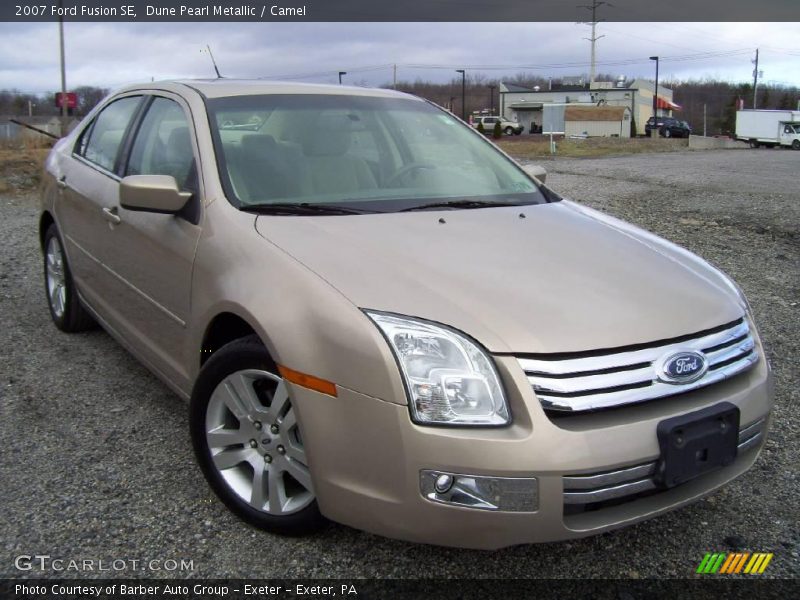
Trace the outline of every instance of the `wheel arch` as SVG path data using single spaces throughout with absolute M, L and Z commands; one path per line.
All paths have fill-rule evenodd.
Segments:
M 39 234 L 40 248 L 44 249 L 44 241 L 45 235 L 47 231 L 51 225 L 55 224 L 55 220 L 52 214 L 48 210 L 42 211 L 39 221 Z
M 256 336 L 266 348 L 275 363 L 274 353 L 270 350 L 269 345 L 257 328 L 251 324 L 249 320 L 236 313 L 229 310 L 225 310 L 216 314 L 209 322 L 204 331 L 199 354 L 199 364 L 201 368 L 211 356 L 226 344 L 236 340 L 251 336 Z

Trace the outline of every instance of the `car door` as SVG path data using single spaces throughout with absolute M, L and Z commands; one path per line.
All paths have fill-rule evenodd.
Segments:
M 73 276 L 84 300 L 99 316 L 113 327 L 115 323 L 113 306 L 110 302 L 116 279 L 103 262 L 105 234 L 113 224 L 118 206 L 119 177 L 117 173 L 123 143 L 140 109 L 143 97 L 140 93 L 119 97 L 110 102 L 84 127 L 71 154 L 60 161 L 59 199 L 55 204 L 55 213 Z
M 186 325 L 189 318 L 193 261 L 201 229 L 201 193 L 197 168 L 198 163 L 194 129 L 188 106 L 177 96 L 160 95 L 149 98 L 125 154 L 122 175 L 168 175 L 174 177 L 180 190 L 191 192 L 192 196 L 180 214 L 166 214 L 128 210 L 116 204 L 119 222 L 111 231 L 103 260 L 119 279 L 114 301 L 125 336 L 145 360 L 180 386 L 185 386 L 189 378 L 187 367 L 190 357 L 185 356 Z

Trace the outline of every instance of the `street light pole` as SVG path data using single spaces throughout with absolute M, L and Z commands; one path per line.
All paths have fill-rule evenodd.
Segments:
M 466 121 L 466 117 L 465 94 L 465 69 L 459 69 L 455 72 L 462 74 L 462 120 Z
M 343 84 L 342 83 L 342 76 L 347 74 L 347 72 L 343 71 L 339 71 L 338 74 L 339 85 Z
M 495 90 L 497 86 L 495 85 L 489 85 L 488 87 L 490 91 L 490 114 L 494 115 L 494 90 Z
M 654 129 L 658 130 L 656 126 L 657 122 L 657 111 L 658 89 L 659 58 L 658 56 L 652 56 L 648 59 L 655 61 L 656 66 L 655 73 L 655 86 L 653 98 L 653 109 Z

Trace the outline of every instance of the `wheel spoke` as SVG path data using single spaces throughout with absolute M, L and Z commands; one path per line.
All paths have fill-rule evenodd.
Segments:
M 60 315 L 64 311 L 66 302 L 66 291 L 65 286 L 59 285 L 57 288 L 57 311 Z
M 313 487 L 309 469 L 304 465 L 296 461 L 291 461 L 287 461 L 287 470 L 290 475 L 307 490 L 312 493 Z
M 273 394 L 271 404 L 268 410 L 267 418 L 272 422 L 278 422 L 282 418 L 281 415 L 287 411 L 294 412 L 289 409 L 290 401 L 287 387 L 284 381 L 282 379 L 278 384 Z
M 225 470 L 237 466 L 243 462 L 247 462 L 253 452 L 253 450 L 249 448 L 242 448 L 238 449 L 232 449 L 224 450 L 212 456 L 216 467 L 220 470 Z
M 268 509 L 271 514 L 279 514 L 283 513 L 287 500 L 285 487 L 282 474 L 279 470 L 273 467 L 269 467 L 266 471 L 268 479 Z
M 246 444 L 250 439 L 248 434 L 239 429 L 225 429 L 221 427 L 207 432 L 207 439 L 210 448 L 218 448 L 241 444 Z
M 291 439 L 284 444 L 286 449 L 286 456 L 293 462 L 300 462 L 303 466 L 307 464 L 306 454 L 303 447 Z
M 255 468 L 252 486 L 251 496 L 249 502 L 255 508 L 259 510 L 264 510 L 267 499 L 267 494 L 265 476 L 267 472 L 265 468 L 261 467 L 262 468 Z
M 262 415 L 266 413 L 266 409 L 261 403 L 253 386 L 254 383 L 257 379 L 249 372 L 240 372 L 228 377 L 228 383 L 232 394 L 236 396 L 237 402 L 246 415 L 255 419 L 257 415 Z
M 290 407 L 288 411 L 283 418 L 281 422 L 282 428 L 287 432 L 291 431 L 297 424 L 294 408 Z

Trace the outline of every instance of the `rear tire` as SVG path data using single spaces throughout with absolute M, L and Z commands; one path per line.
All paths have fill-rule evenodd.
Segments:
M 62 331 L 69 333 L 84 331 L 95 326 L 95 322 L 81 303 L 63 248 L 62 242 L 55 224 L 51 224 L 46 231 L 43 242 L 44 254 L 44 279 L 46 296 L 51 317 L 55 325 Z
M 218 497 L 232 512 L 253 526 L 283 535 L 302 535 L 318 530 L 326 522 L 319 510 L 313 490 L 302 437 L 286 384 L 276 373 L 277 369 L 269 354 L 257 336 L 250 336 L 225 345 L 211 356 L 201 370 L 193 390 L 190 406 L 190 432 L 196 457 L 207 482 Z

